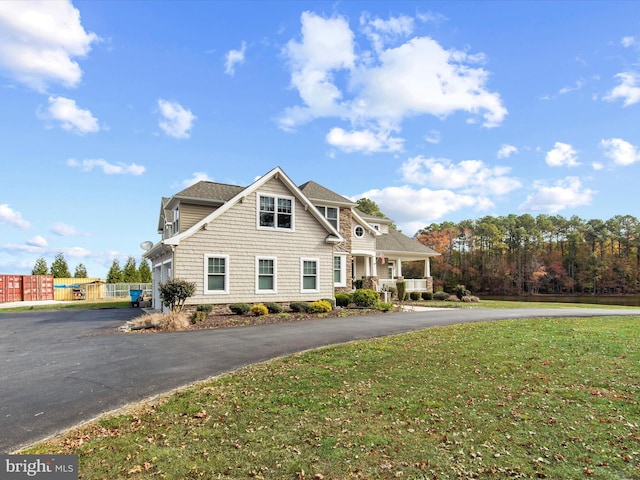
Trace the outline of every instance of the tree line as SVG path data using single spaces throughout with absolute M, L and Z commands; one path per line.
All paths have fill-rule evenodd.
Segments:
M 535 217 L 529 214 L 517 215 L 512 214 L 505 216 L 487 216 L 474 220 L 434 223 L 420 230 L 415 237 L 442 255 L 432 258 L 431 272 L 435 285 L 447 290 L 463 284 L 475 294 L 520 295 L 543 293 L 554 294 L 627 294 L 640 292 L 640 222 L 631 215 L 617 215 L 607 220 L 593 219 L 587 220 L 574 216 L 567 218 L 542 214 Z M 412 266 L 408 264 L 405 274 L 409 278 Z
M 152 275 L 150 265 L 146 259 L 142 259 L 137 266 L 134 256 L 129 256 L 124 266 L 120 267 L 119 261 L 114 259 L 106 278 L 106 283 L 152 283 Z M 55 257 L 49 269 L 46 261 L 43 256 L 37 259 L 32 270 L 32 275 L 51 275 L 55 278 L 89 278 L 85 266 L 82 262 L 77 265 L 73 276 L 71 275 L 68 264 L 62 252 L 59 252 Z

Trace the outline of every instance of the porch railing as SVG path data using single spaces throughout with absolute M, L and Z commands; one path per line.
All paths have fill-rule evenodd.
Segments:
M 404 279 L 406 287 L 406 292 L 411 292 L 415 291 L 418 292 L 423 292 L 427 291 L 427 279 Z M 384 289 L 385 285 L 387 288 L 391 287 L 395 289 L 396 287 L 396 279 L 379 279 L 378 283 L 379 283 L 381 289 Z

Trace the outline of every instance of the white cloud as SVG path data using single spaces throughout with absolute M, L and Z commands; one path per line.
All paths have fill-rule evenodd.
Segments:
M 289 41 L 283 51 L 291 71 L 291 86 L 298 91 L 302 104 L 286 109 L 279 120 L 279 127 L 287 131 L 318 118 L 334 118 L 350 122 L 354 131 L 384 132 L 399 131 L 403 120 L 413 116 L 430 115 L 442 118 L 459 111 L 484 118 L 484 127 L 494 127 L 500 124 L 507 114 L 499 94 L 488 91 L 486 85 L 490 74 L 477 65 L 484 61 L 484 55 L 444 49 L 439 43 L 429 37 L 415 37 L 401 43 L 413 30 L 413 22 L 407 17 L 393 17 L 387 21 L 363 17 L 364 31 L 373 44 L 373 51 L 355 50 L 355 35 L 345 18 L 340 16 L 325 18 L 310 12 L 304 12 L 301 17 L 302 29 L 301 39 Z
M 441 132 L 437 130 L 433 129 L 429 131 L 429 132 L 425 137 L 425 141 L 432 144 L 436 144 L 440 143 L 441 139 Z
M 368 130 L 346 132 L 341 128 L 335 127 L 327 134 L 326 139 L 327 143 L 346 152 L 352 152 L 359 151 L 364 153 L 387 152 L 394 152 L 401 151 L 404 139 L 390 136 L 390 132 L 384 132 L 380 131 L 376 132 Z
M 141 175 L 146 171 L 146 167 L 133 163 L 128 165 L 121 162 L 116 164 L 112 164 L 102 159 L 88 159 L 80 161 L 72 158 L 66 161 L 68 166 L 82 169 L 84 171 L 90 171 L 94 168 L 98 168 L 102 169 L 103 173 L 110 175 L 114 174 L 135 175 L 133 176 Z
M 226 54 L 225 65 L 225 74 L 233 76 L 235 72 L 235 65 L 244 63 L 245 58 L 246 46 L 246 42 L 243 41 L 240 50 L 231 50 Z
M 80 233 L 74 226 L 65 224 L 60 222 L 53 224 L 50 231 L 55 234 L 61 236 L 89 236 L 86 234 Z
M 591 204 L 592 198 L 596 191 L 583 187 L 580 180 L 576 177 L 566 177 L 565 179 L 559 180 L 554 185 L 547 185 L 545 182 L 539 181 L 534 182 L 533 188 L 536 190 L 534 194 L 529 195 L 524 203 L 520 205 L 519 209 L 525 211 L 541 211 L 553 214 L 567 208 L 573 208 Z
M 622 139 L 618 138 L 613 138 L 609 139 L 602 139 L 599 146 L 604 149 L 605 155 L 613 161 L 617 165 L 627 166 L 639 161 L 640 161 L 640 153 L 637 147 Z
M 0 223 L 8 224 L 24 229 L 30 228 L 30 223 L 22 218 L 21 213 L 14 210 L 10 208 L 8 204 L 0 204 Z
M 81 135 L 96 132 L 100 130 L 97 119 L 92 115 L 90 111 L 79 108 L 74 100 L 62 97 L 48 97 L 49 105 L 47 114 L 39 115 L 43 118 L 60 122 L 63 129 Z
M 622 38 L 620 43 L 626 48 L 632 47 L 633 46 L 637 44 L 635 37 L 631 36 L 626 36 Z
M 429 223 L 435 221 L 463 208 L 472 208 L 478 211 L 485 211 L 494 207 L 493 201 L 483 196 L 463 195 L 447 190 L 432 190 L 427 188 L 415 189 L 409 186 L 401 186 L 399 187 L 389 187 L 382 189 L 369 190 L 354 198 L 368 198 L 376 202 L 385 214 L 394 219 L 395 223 L 408 235 L 412 235 L 421 228 L 425 227 Z
M 81 23 L 80 14 L 70 1 L 22 1 L 0 1 L 0 69 L 13 78 L 40 92 L 46 91 L 48 85 L 53 83 L 69 87 L 76 87 L 81 80 L 82 70 L 74 58 L 86 56 L 91 49 L 91 44 L 100 40 L 96 34 L 86 32 Z
M 85 248 L 81 247 L 69 247 L 61 249 L 65 257 L 78 258 L 83 258 L 90 257 L 94 255 L 91 251 Z
M 37 235 L 31 239 L 26 241 L 26 244 L 33 247 L 44 248 L 48 246 L 48 244 L 45 238 L 39 235 Z
M 201 181 L 214 181 L 204 172 L 194 172 L 191 178 L 183 180 L 180 184 L 183 188 L 186 188 L 197 183 Z
M 521 187 L 520 181 L 506 175 L 512 170 L 508 167 L 489 167 L 479 160 L 465 160 L 456 164 L 447 159 L 439 158 L 426 158 L 418 156 L 404 162 L 399 170 L 402 176 L 402 181 L 413 184 L 426 185 L 438 188 L 457 189 L 466 194 L 503 195 Z
M 360 16 L 360 23 L 363 31 L 372 44 L 375 51 L 378 52 L 382 51 L 385 46 L 389 42 L 394 42 L 401 38 L 405 38 L 413 32 L 414 28 L 414 19 L 405 15 L 397 17 L 390 17 L 389 20 L 383 20 L 379 18 L 370 18 L 369 14 L 366 13 Z
M 623 106 L 627 107 L 636 103 L 640 102 L 640 76 L 637 72 L 623 72 L 614 76 L 620 80 L 620 84 L 611 90 L 607 95 L 602 98 L 607 101 L 614 101 L 618 99 L 624 99 Z
M 558 167 L 562 166 L 573 167 L 580 164 L 577 160 L 577 151 L 569 144 L 559 142 L 555 142 L 553 149 L 547 152 L 545 159 L 547 164 L 552 167 Z
M 562 95 L 569 93 L 573 91 L 580 90 L 585 84 L 584 80 L 577 80 L 573 86 L 567 86 L 560 89 L 558 93 Z
M 176 102 L 169 101 L 162 99 L 158 99 L 158 105 L 162 119 L 159 123 L 160 128 L 168 135 L 175 138 L 182 139 L 190 137 L 190 131 L 193 126 L 193 122 L 197 118 L 190 110 L 186 109 Z
M 500 148 L 497 154 L 497 158 L 508 158 L 513 154 L 518 153 L 518 148 L 512 145 L 507 144 L 503 144 Z

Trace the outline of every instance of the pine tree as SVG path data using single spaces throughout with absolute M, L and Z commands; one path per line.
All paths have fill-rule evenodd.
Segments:
M 114 259 L 112 264 L 108 272 L 106 280 L 107 283 L 122 283 L 123 274 L 117 259 Z
M 128 283 L 136 283 L 140 282 L 140 276 L 136 266 L 136 262 L 133 256 L 129 256 L 125 265 L 122 272 L 123 282 Z
M 71 276 L 67 262 L 62 252 L 59 252 L 55 257 L 51 265 L 51 273 L 54 278 L 71 278 Z
M 87 272 L 86 268 L 83 263 L 79 263 L 76 267 L 74 275 L 74 278 L 88 278 Z
M 147 260 L 143 258 L 140 262 L 138 269 L 138 271 L 140 278 L 140 282 L 145 283 L 152 283 L 152 274 L 150 266 Z
M 36 260 L 36 261 L 34 266 L 32 270 L 32 275 L 47 275 L 48 273 L 48 268 L 46 260 L 42 257 L 41 257 Z

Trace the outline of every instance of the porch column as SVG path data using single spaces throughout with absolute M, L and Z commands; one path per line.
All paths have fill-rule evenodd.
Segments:
M 431 276 L 430 273 L 430 258 L 426 258 L 425 260 L 425 264 L 424 277 L 427 278 Z
M 396 275 L 397 277 L 401 277 L 403 276 L 402 271 L 402 263 L 400 258 L 399 257 L 396 261 Z
M 367 256 L 364 257 L 365 273 L 365 277 L 370 277 L 371 275 L 371 258 Z
M 375 255 L 374 256 L 370 258 L 370 259 L 372 266 L 372 276 L 377 277 L 378 277 L 377 268 L 377 259 Z

